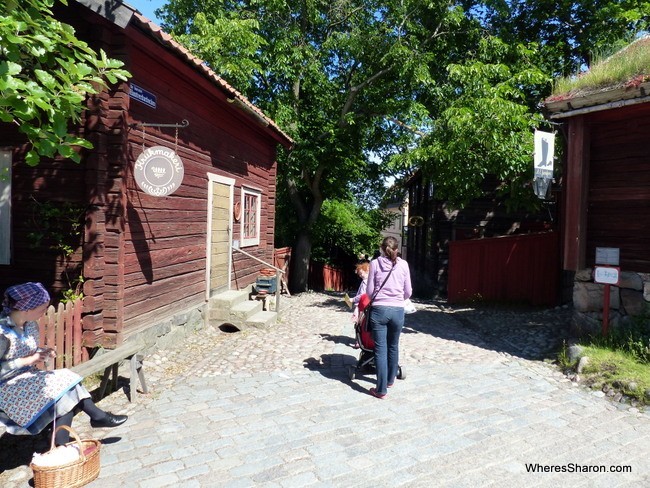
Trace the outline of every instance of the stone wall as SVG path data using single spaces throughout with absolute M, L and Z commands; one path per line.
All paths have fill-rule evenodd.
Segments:
M 619 286 L 610 286 L 610 299 L 609 330 L 624 326 L 634 318 L 643 315 L 650 316 L 650 273 L 621 272 Z M 572 335 L 578 337 L 601 334 L 602 330 L 604 285 L 593 282 L 593 268 L 588 268 L 576 272 L 574 281 L 573 294 L 573 308 L 574 312 L 571 327 Z
M 147 350 L 158 348 L 168 348 L 184 340 L 187 335 L 194 333 L 205 327 L 206 315 L 206 304 L 201 305 L 177 312 L 173 316 L 169 316 L 160 321 L 152 324 L 130 335 L 127 340 L 142 340 L 146 346 Z

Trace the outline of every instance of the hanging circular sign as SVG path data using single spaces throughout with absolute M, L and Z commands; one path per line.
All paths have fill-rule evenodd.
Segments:
M 184 174 L 184 167 L 180 158 L 172 149 L 162 146 L 155 146 L 145 149 L 136 160 L 134 174 L 137 185 L 146 193 L 153 196 L 165 196 L 170 195 L 176 191 L 182 182 Z

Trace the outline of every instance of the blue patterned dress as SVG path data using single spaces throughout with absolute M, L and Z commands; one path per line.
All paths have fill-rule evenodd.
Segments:
M 84 398 L 89 398 L 90 394 L 80 383 L 82 377 L 67 369 L 48 371 L 39 370 L 35 365 L 18 368 L 13 367 L 13 360 L 34 354 L 39 344 L 39 330 L 37 322 L 28 322 L 24 324 L 22 333 L 8 317 L 0 316 L 0 422 L 6 426 L 7 433 L 16 434 L 36 434 L 43 430 L 53 419 L 69 412 Z

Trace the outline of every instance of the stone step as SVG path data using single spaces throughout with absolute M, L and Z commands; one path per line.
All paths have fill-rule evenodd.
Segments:
M 268 327 L 276 323 L 278 315 L 275 311 L 263 311 L 264 300 L 250 300 L 251 288 L 242 290 L 231 290 L 225 291 L 211 298 L 209 302 L 208 321 L 214 327 L 219 327 L 228 324 L 243 330 L 250 327 L 263 328 Z M 272 307 L 271 301 L 275 297 L 268 297 L 266 300 L 267 308 Z
M 248 289 L 236 290 L 227 290 L 220 293 L 210 298 L 210 305 L 217 307 L 231 307 L 238 304 L 243 302 L 248 301 L 250 292 L 252 290 Z
M 268 311 L 260 311 L 247 319 L 245 322 L 246 326 L 260 328 L 267 328 L 272 326 L 276 324 L 278 315 L 276 312 Z
M 229 290 L 221 293 L 210 298 L 209 305 L 209 318 L 217 320 L 222 319 L 226 320 L 230 318 L 230 313 L 231 309 L 241 304 L 249 301 L 249 295 L 250 291 L 247 289 L 242 290 Z

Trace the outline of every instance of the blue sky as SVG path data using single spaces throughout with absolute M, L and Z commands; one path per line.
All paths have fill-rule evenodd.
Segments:
M 123 2 L 135 8 L 144 15 L 144 16 L 153 21 L 160 26 L 160 20 L 155 16 L 154 11 L 157 9 L 162 7 L 166 2 L 166 0 L 123 0 Z

